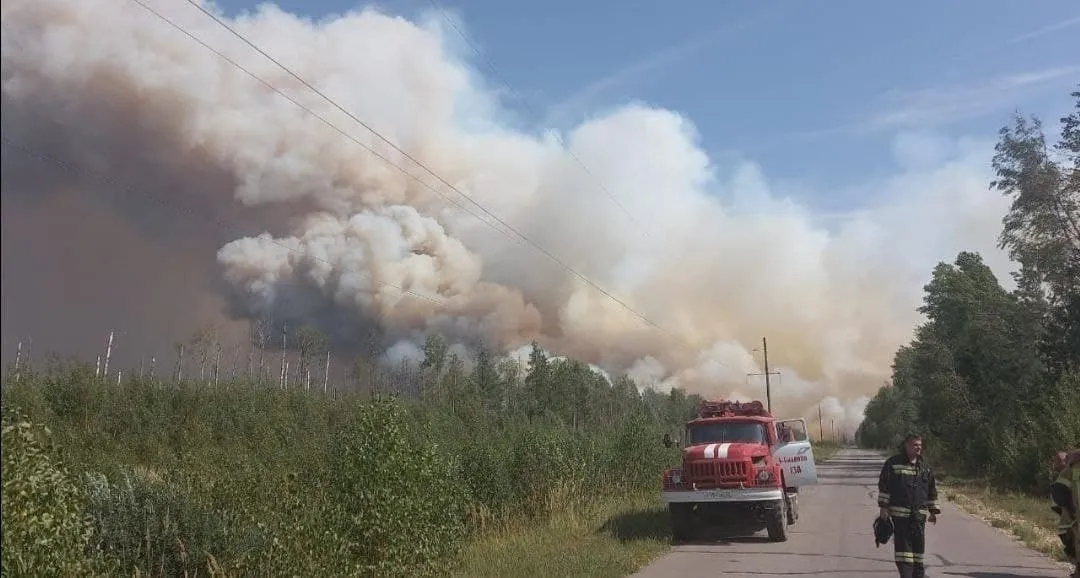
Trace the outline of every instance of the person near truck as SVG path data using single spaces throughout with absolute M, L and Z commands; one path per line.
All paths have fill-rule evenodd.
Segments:
M 789 426 L 783 424 L 777 425 L 778 433 L 778 438 L 781 443 L 790 443 L 795 441 L 793 432 Z
M 1080 518 L 1080 449 L 1076 449 L 1071 452 L 1067 458 L 1067 467 L 1070 474 L 1070 479 L 1072 490 L 1072 498 L 1074 507 L 1078 514 L 1078 518 Z M 1073 545 L 1078 559 L 1074 569 L 1073 578 L 1080 578 L 1080 520 L 1074 520 Z
M 936 503 L 937 497 L 936 479 L 933 470 L 924 460 L 922 439 L 919 435 L 911 434 L 906 436 L 898 452 L 886 460 L 880 472 L 878 487 L 879 519 L 891 520 L 893 527 L 894 559 L 901 578 L 925 578 L 924 558 L 926 541 L 926 521 L 936 525 L 937 517 L 941 512 Z
M 1053 510 L 1059 515 L 1058 534 L 1062 542 L 1065 555 L 1075 566 L 1071 577 L 1080 577 L 1080 533 L 1078 526 L 1080 504 L 1080 449 L 1070 452 L 1060 451 L 1053 457 L 1053 467 L 1056 477 L 1050 487 L 1052 499 L 1054 503 Z

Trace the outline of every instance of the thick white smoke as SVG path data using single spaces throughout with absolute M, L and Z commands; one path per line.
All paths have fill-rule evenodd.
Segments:
M 424 335 L 435 330 L 467 343 L 481 338 L 509 353 L 537 338 L 545 347 L 662 389 L 677 385 L 700 394 L 762 398 L 760 342 L 762 334 L 769 338 L 774 404 L 780 413 L 817 417 L 816 405 L 845 432 L 857 424 L 867 397 L 887 378 L 894 349 L 911 337 L 921 290 L 934 263 L 962 249 L 982 250 L 1001 272 L 1008 266 L 993 244 L 1006 201 L 988 190 L 987 143 L 950 147 L 941 163 L 928 163 L 910 139 L 897 142 L 904 172 L 865 186 L 874 201 L 859 213 L 826 222 L 776 188 L 751 161 L 718 167 L 701 148 L 690 120 L 674 112 L 634 104 L 592 119 L 565 135 L 566 145 L 596 178 L 584 172 L 553 135 L 517 133 L 498 122 L 506 114 L 465 64 L 447 53 L 440 29 L 365 9 L 314 24 L 270 6 L 230 22 L 236 29 L 491 212 L 666 330 L 657 331 L 523 242 L 446 201 L 444 194 L 492 224 L 493 220 L 184 2 L 150 1 L 153 7 L 400 166 L 407 176 L 131 2 L 116 0 L 10 0 L 3 4 L 3 90 L 6 135 L 35 141 L 46 131 L 67 143 L 75 160 L 107 169 L 130 163 L 120 144 L 152 122 L 157 156 L 188 158 L 190 186 L 209 207 L 281 205 L 290 216 L 280 231 L 235 239 L 216 254 L 226 283 L 252 315 L 287 306 L 294 315 L 377 320 L 396 345 L 385 354 L 392 361 L 415 358 Z M 205 184 L 198 168 L 232 176 L 230 187 Z M 618 197 L 633 219 L 612 203 L 596 180 Z M 100 115 L 120 105 L 127 114 Z

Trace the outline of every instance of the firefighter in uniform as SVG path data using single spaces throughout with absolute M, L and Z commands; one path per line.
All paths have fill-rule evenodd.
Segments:
M 1080 578 L 1080 449 L 1071 452 L 1058 452 L 1054 460 L 1054 470 L 1058 474 L 1051 486 L 1051 496 L 1055 505 L 1052 509 L 1059 514 L 1058 532 L 1066 557 L 1076 565 L 1071 577 Z
M 1054 503 L 1053 510 L 1059 515 L 1058 532 L 1067 559 L 1075 563 L 1077 560 L 1074 535 L 1076 530 L 1077 511 L 1073 495 L 1072 469 L 1067 462 L 1067 452 L 1061 451 L 1054 456 L 1054 470 L 1057 475 L 1050 487 L 1051 498 Z
M 924 461 L 922 454 L 922 439 L 916 435 L 907 435 L 899 453 L 887 459 L 880 473 L 878 488 L 879 517 L 883 520 L 891 519 L 894 529 L 895 562 L 901 578 L 923 578 L 925 574 L 924 560 L 926 521 L 935 524 L 940 510 L 936 504 L 937 496 L 936 481 L 933 471 Z
M 1071 472 L 1070 478 L 1072 490 L 1073 507 L 1080 518 L 1080 450 L 1075 450 L 1068 456 L 1068 471 Z M 1077 558 L 1076 564 L 1073 575 L 1074 578 L 1080 578 L 1080 520 L 1074 519 L 1073 534 L 1073 545 Z

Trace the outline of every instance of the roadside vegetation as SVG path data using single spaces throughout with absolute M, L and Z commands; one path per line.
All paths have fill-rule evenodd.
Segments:
M 1010 489 L 985 480 L 951 476 L 946 474 L 942 489 L 944 496 L 963 510 L 981 519 L 987 523 L 1014 536 L 1030 548 L 1048 555 L 1059 561 L 1065 560 L 1057 530 L 1058 516 L 1050 510 L 1049 498 L 1038 492 Z
M 660 471 L 679 462 L 679 451 L 662 446 L 662 433 L 676 431 L 696 412 L 700 398 L 675 390 L 666 395 L 638 387 L 624 375 L 610 380 L 577 361 L 550 357 L 535 347 L 528 365 L 496 359 L 481 349 L 469 371 L 440 338 L 428 340 L 425 360 L 412 375 L 378 375 L 382 393 L 338 393 L 282 388 L 268 379 L 218 381 L 214 371 L 198 371 L 203 379 L 178 382 L 134 376 L 119 380 L 98 378 L 94 366 L 56 362 L 46 371 L 9 374 L 3 392 L 3 567 L 12 577 L 53 569 L 65 575 L 295 575 L 622 576 L 642 566 L 671 545 L 667 511 L 657 497 Z M 814 442 L 819 463 L 836 452 L 836 444 Z
M 842 446 L 837 442 L 830 440 L 819 440 L 817 441 L 812 441 L 815 462 L 819 464 L 828 460 L 840 450 Z
M 907 432 L 919 433 L 926 441 L 929 456 L 944 475 L 945 495 L 963 508 L 1014 534 L 1036 549 L 1061 556 L 1047 491 L 1051 479 L 1050 456 L 1058 450 L 1080 446 L 1080 92 L 1073 92 L 1077 108 L 1061 120 L 1060 140 L 1048 146 L 1040 121 L 1018 115 L 1002 131 L 992 162 L 998 178 L 991 185 L 1013 201 L 1003 221 L 1000 243 L 1018 266 L 1015 290 L 1005 290 L 978 254 L 962 251 L 953 264 L 940 263 L 933 271 L 920 312 L 927 316 L 912 342 L 896 352 L 891 385 L 882 388 L 868 405 L 856 439 L 865 447 L 895 449 Z
M 656 489 L 646 488 L 621 497 L 589 501 L 583 504 L 567 504 L 545 523 L 540 525 L 514 523 L 487 534 L 466 547 L 461 576 L 622 577 L 640 568 L 671 547 L 671 535 L 667 507 L 659 501 Z M 816 462 L 820 464 L 833 456 L 840 448 L 834 441 L 813 441 Z
M 9 375 L 3 394 L 3 567 L 13 576 L 50 567 L 66 575 L 443 575 L 454 571 L 470 575 L 515 574 L 529 563 L 555 568 L 538 554 L 559 552 L 560 563 L 604 573 L 640 565 L 667 545 L 667 536 L 635 534 L 637 506 L 655 502 L 659 473 L 680 456 L 660 443 L 662 433 L 679 427 L 696 410 L 699 399 L 676 390 L 667 395 L 639 388 L 624 375 L 610 381 L 578 361 L 550 357 L 536 347 L 527 368 L 480 351 L 470 370 L 438 337 L 428 340 L 424 363 L 407 381 L 421 384 L 413 397 L 395 392 L 339 394 L 290 389 L 259 381 L 180 382 L 145 379 L 99 379 L 93 366 L 63 363 L 44 372 Z M 533 532 L 544 527 L 556 533 L 587 531 L 591 543 L 559 544 Z

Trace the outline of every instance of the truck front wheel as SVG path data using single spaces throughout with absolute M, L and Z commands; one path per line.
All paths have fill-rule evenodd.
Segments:
M 786 500 L 782 499 L 768 512 L 766 521 L 768 535 L 770 540 L 776 542 L 782 542 L 787 540 L 787 513 Z
M 689 540 L 693 534 L 693 504 L 685 503 L 673 503 L 669 505 L 669 514 L 670 522 L 673 538 L 675 542 L 681 542 Z

